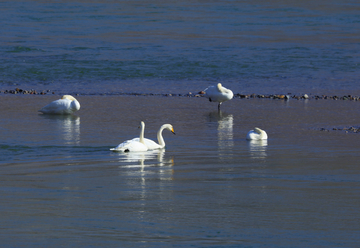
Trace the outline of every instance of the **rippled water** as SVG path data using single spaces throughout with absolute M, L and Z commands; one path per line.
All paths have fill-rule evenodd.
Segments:
M 339 2 L 335 1 L 326 2 L 268 1 L 245 2 L 241 1 L 194 1 L 167 2 L 159 1 L 34 1 L 1 1 L 0 6 L 0 20 L 2 24 L 2 34 L 0 38 L 0 70 L 2 87 L 11 87 L 15 84 L 25 87 L 32 87 L 70 92 L 169 92 L 180 93 L 201 90 L 213 82 L 221 82 L 237 92 L 258 93 L 316 92 L 334 92 L 342 90 L 351 95 L 355 89 L 359 93 L 359 52 L 360 4 L 351 0 Z
M 181 93 L 196 92 L 219 81 L 236 93 L 272 94 L 281 93 L 360 94 L 359 77 L 359 44 L 360 4 L 355 1 L 251 1 L 167 1 L 24 1 L 0 1 L 0 90 L 19 88 L 55 91 L 56 95 L 12 95 L 0 93 L 0 181 L 1 246 L 7 247 L 226 247 L 357 247 L 359 242 L 359 134 L 331 129 L 359 125 L 358 101 L 241 99 L 237 98 L 223 104 L 221 112 L 204 98 L 109 95 L 101 97 L 101 93 L 135 92 L 150 93 Z M 164 122 L 173 124 L 176 135 L 164 131 L 166 150 L 132 154 L 113 153 L 108 150 L 125 140 L 138 136 L 140 119 L 146 122 L 146 138 L 155 139 L 157 130 Z M 71 117 L 46 116 L 36 112 L 62 93 L 80 94 L 81 110 Z M 270 137 L 267 142 L 247 142 L 245 133 L 257 126 L 265 129 Z
M 306 101 L 288 101 L 261 99 L 234 99 L 223 104 L 221 113 L 217 113 L 217 106 L 203 98 L 112 96 L 78 96 L 83 108 L 74 116 L 66 117 L 37 114 L 37 110 L 57 96 L 7 96 L 0 97 L 2 107 L 0 123 L 1 137 L 0 152 L 1 208 L 2 230 L 1 235 L 2 245 L 9 247 L 28 246 L 135 247 L 219 247 L 356 247 L 359 241 L 359 224 L 358 212 L 360 187 L 359 180 L 359 134 L 337 131 L 319 131 L 323 128 L 339 127 L 358 124 L 358 117 L 353 114 L 359 103 L 351 101 L 314 100 Z M 167 146 L 165 150 L 133 154 L 114 153 L 108 150 L 122 141 L 137 136 L 139 119 L 146 122 L 145 136 L 154 140 L 158 128 L 164 123 L 174 124 L 176 135 L 163 131 Z M 245 140 L 246 132 L 257 125 L 269 132 L 268 142 L 253 143 Z

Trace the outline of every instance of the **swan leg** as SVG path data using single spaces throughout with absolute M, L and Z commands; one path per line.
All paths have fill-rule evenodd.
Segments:
M 218 111 L 220 111 L 221 102 L 219 102 L 218 107 Z

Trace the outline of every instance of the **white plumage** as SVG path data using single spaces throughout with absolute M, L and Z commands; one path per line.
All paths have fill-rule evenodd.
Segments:
M 44 114 L 50 114 L 65 115 L 72 114 L 80 109 L 80 104 L 73 96 L 69 95 L 65 95 L 60 99 L 52 102 L 41 109 L 38 111 L 43 113 Z
M 137 138 L 140 140 L 135 140 L 136 138 L 129 140 L 123 142 L 116 147 L 115 148 L 111 148 L 110 150 L 120 152 L 143 152 L 148 150 L 148 149 L 144 142 L 144 132 L 145 126 L 144 122 L 141 121 L 140 126 L 141 129 L 140 134 L 140 138 Z
M 210 102 L 219 102 L 218 107 L 219 111 L 220 109 L 220 105 L 224 102 L 233 98 L 233 93 L 231 90 L 224 87 L 223 87 L 221 83 L 219 83 L 215 86 L 210 86 L 206 89 L 204 90 L 205 94 L 205 98 L 206 96 L 208 98 Z
M 158 145 L 155 141 L 145 138 L 144 137 L 144 142 L 148 149 L 148 150 L 152 150 L 164 148 L 165 146 L 165 142 L 162 135 L 162 131 L 165 129 L 169 130 L 170 131 L 174 134 L 175 134 L 173 127 L 171 124 L 165 124 L 161 126 L 157 133 Z M 134 138 L 133 140 L 139 141 L 139 138 Z
M 259 128 L 255 127 L 254 130 L 249 131 L 246 138 L 248 140 L 264 140 L 268 139 L 268 137 L 267 133 L 263 130 Z

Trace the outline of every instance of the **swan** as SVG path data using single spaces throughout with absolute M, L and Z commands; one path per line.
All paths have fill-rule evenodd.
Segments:
M 165 147 L 165 142 L 162 135 L 162 131 L 165 129 L 169 130 L 170 131 L 174 134 L 175 134 L 173 127 L 171 124 L 165 124 L 161 126 L 157 133 L 158 145 L 155 141 L 145 138 L 144 139 L 145 144 L 148 148 L 148 150 L 150 150 L 161 149 Z M 139 141 L 139 138 L 135 138 L 132 140 Z
M 267 133 L 263 130 L 259 128 L 255 127 L 254 130 L 250 130 L 247 135 L 246 139 L 249 140 L 264 140 L 268 139 L 268 137 Z
M 219 102 L 218 106 L 218 110 L 220 110 L 220 105 L 224 102 L 233 98 L 233 93 L 231 90 L 224 87 L 223 87 L 221 83 L 219 83 L 215 86 L 210 86 L 203 91 L 205 93 L 205 97 L 207 97 L 208 98 L 210 102 Z
M 80 109 L 80 104 L 73 96 L 69 95 L 65 95 L 60 99 L 52 102 L 41 109 L 38 111 L 43 113 L 44 114 L 53 114 L 64 115 L 71 114 Z
M 109 149 L 112 151 L 123 152 L 143 152 L 148 150 L 148 149 L 144 142 L 144 135 L 145 123 L 142 121 L 141 120 L 140 127 L 141 129 L 140 134 L 140 138 L 137 138 L 140 140 L 136 141 L 135 139 L 125 141 L 118 145 L 117 147 Z

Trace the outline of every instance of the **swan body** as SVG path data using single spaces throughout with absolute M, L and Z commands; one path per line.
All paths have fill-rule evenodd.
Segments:
M 120 144 L 116 147 L 115 148 L 111 148 L 110 150 L 120 152 L 143 152 L 148 150 L 148 149 L 144 142 L 144 132 L 145 126 L 144 122 L 141 121 L 140 126 L 141 130 L 140 132 L 140 136 L 137 141 L 134 139 L 125 141 Z
M 165 129 L 169 130 L 170 131 L 174 134 L 175 134 L 173 127 L 171 124 L 165 124 L 161 126 L 157 133 L 158 144 L 154 141 L 146 138 L 144 138 L 144 142 L 148 149 L 149 150 L 161 149 L 165 147 L 165 142 L 162 135 L 162 131 Z M 139 141 L 139 138 L 134 138 L 133 140 Z
M 204 90 L 205 94 L 205 98 L 206 96 L 208 98 L 210 102 L 218 102 L 218 108 L 220 111 L 220 105 L 224 102 L 233 98 L 233 93 L 231 90 L 224 87 L 223 87 L 221 83 L 219 83 L 215 86 L 210 86 L 206 89 Z
M 41 112 L 44 114 L 49 114 L 66 115 L 71 114 L 80 109 L 80 104 L 73 96 L 69 95 L 63 95 L 61 99 L 54 101 L 40 109 L 39 112 Z
M 254 130 L 249 131 L 246 138 L 248 140 L 264 140 L 268 139 L 268 137 L 267 133 L 263 130 L 259 128 L 255 127 Z

